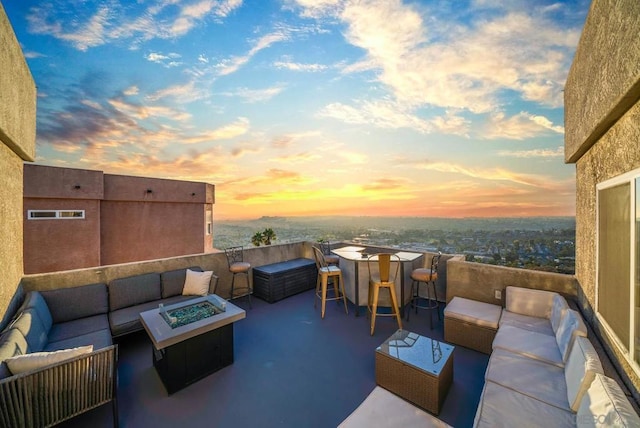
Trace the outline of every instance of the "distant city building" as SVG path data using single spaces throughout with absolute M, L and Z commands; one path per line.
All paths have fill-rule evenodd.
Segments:
M 24 270 L 26 274 L 49 272 L 209 252 L 213 250 L 213 221 L 214 185 L 205 183 L 105 174 L 101 171 L 74 169 L 24 164 L 23 220 L 24 230 Z

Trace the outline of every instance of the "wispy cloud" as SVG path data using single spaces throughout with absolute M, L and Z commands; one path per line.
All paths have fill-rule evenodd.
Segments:
M 564 146 L 560 146 L 556 149 L 539 149 L 512 151 L 502 150 L 497 153 L 500 156 L 508 157 L 525 158 L 564 158 Z
M 238 88 L 236 91 L 222 93 L 222 95 L 230 97 L 238 97 L 244 100 L 248 103 L 255 103 L 268 101 L 274 97 L 282 92 L 286 88 L 282 85 L 281 85 L 260 89 Z
M 173 67 L 177 66 L 182 65 L 182 62 L 177 60 L 182 56 L 177 53 L 170 53 L 165 55 L 157 52 L 151 52 L 144 57 L 149 61 L 160 64 L 166 67 Z
M 222 76 L 228 75 L 234 73 L 244 65 L 250 61 L 252 57 L 262 50 L 267 48 L 273 44 L 279 42 L 286 40 L 289 37 L 287 32 L 283 30 L 279 30 L 265 35 L 261 37 L 255 42 L 253 46 L 245 55 L 232 57 L 217 64 L 218 74 Z
M 562 135 L 564 134 L 564 126 L 555 125 L 546 117 L 539 115 L 535 115 L 525 112 L 521 112 L 518 114 L 507 118 L 504 113 L 497 113 L 490 116 L 485 128 L 481 133 L 481 138 L 490 139 L 504 138 L 509 139 L 521 140 L 537 136 L 541 134 L 550 132 Z
M 288 61 L 277 61 L 273 63 L 274 67 L 281 69 L 285 69 L 293 71 L 304 72 L 317 72 L 326 70 L 329 68 L 327 65 L 314 63 L 299 63 Z
M 208 17 L 217 22 L 226 17 L 242 5 L 242 0 L 206 0 L 194 1 L 172 0 L 151 4 L 147 7 L 130 8 L 111 2 L 102 5 L 95 10 L 75 7 L 74 4 L 47 3 L 31 8 L 27 18 L 30 31 L 35 34 L 47 34 L 68 43 L 78 50 L 82 51 L 114 41 L 127 41 L 135 47 L 144 41 L 155 39 L 168 39 L 183 36 Z

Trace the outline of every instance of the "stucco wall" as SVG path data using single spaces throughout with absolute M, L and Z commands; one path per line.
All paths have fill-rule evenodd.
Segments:
M 640 167 L 640 25 L 640 3 L 636 0 L 594 0 L 592 4 L 565 88 L 565 159 L 569 162 L 576 162 L 576 277 L 579 283 L 578 294 L 583 313 L 615 358 L 615 362 L 626 377 L 625 381 L 638 400 L 640 385 L 640 379 L 601 326 L 593 313 L 596 297 L 597 239 L 597 224 L 596 185 L 604 181 Z
M 35 154 L 35 134 L 36 90 L 34 82 L 14 33 L 3 7 L 0 3 L 0 220 L 0 272 L 0 314 L 4 314 L 18 288 L 23 271 L 22 213 L 23 161 L 33 161 Z
M 552 291 L 558 292 L 568 297 L 577 297 L 577 285 L 574 276 L 562 274 L 492 265 L 450 259 L 447 263 L 447 303 L 455 296 L 461 297 L 493 304 L 504 305 L 505 294 L 504 290 L 508 286 L 514 286 Z M 501 299 L 495 299 L 495 290 L 501 290 Z
M 575 162 L 640 98 L 640 24 L 640 2 L 636 0 L 593 0 L 565 86 L 565 159 L 569 162 Z

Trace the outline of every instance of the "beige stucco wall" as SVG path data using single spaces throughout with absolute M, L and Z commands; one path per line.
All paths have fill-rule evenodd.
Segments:
M 0 3 L 0 220 L 0 272 L 0 314 L 4 314 L 19 284 L 23 271 L 22 215 L 23 161 L 32 161 L 35 156 L 35 147 L 36 87 L 10 23 L 3 8 Z
M 640 388 L 640 379 L 602 328 L 593 313 L 596 298 L 597 224 L 596 185 L 604 181 L 640 167 L 640 66 L 640 3 L 636 0 L 594 0 L 592 4 L 565 88 L 565 161 L 576 163 L 576 277 L 579 284 L 578 293 L 584 314 L 614 355 L 620 368 L 628 377 L 627 381 L 637 399 Z
M 636 0 L 593 0 L 565 87 L 565 159 L 569 162 L 575 162 L 640 98 L 640 26 L 640 2 Z

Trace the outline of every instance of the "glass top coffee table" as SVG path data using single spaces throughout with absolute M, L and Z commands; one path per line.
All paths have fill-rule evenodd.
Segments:
M 453 356 L 454 346 L 404 330 L 398 330 L 376 349 L 375 355 L 376 373 L 376 383 L 386 389 L 434 414 L 438 414 L 453 380 Z

